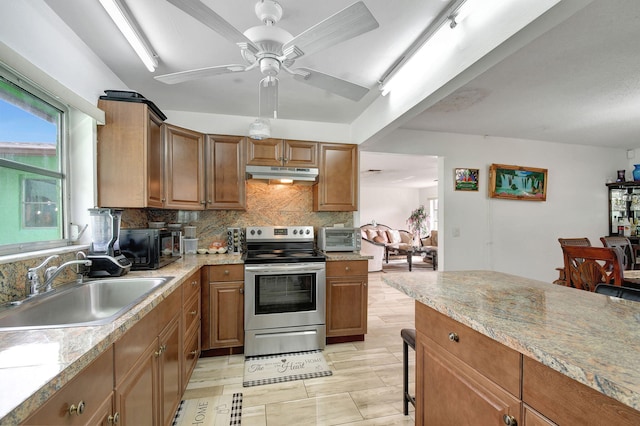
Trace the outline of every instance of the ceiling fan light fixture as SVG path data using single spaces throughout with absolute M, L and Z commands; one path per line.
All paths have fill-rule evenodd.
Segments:
M 249 138 L 256 140 L 261 140 L 270 138 L 271 134 L 270 120 L 265 118 L 258 118 L 250 124 L 249 129 Z

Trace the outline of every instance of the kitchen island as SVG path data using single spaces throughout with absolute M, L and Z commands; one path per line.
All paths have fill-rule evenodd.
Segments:
M 416 371 L 416 385 L 417 393 L 416 424 L 423 422 L 426 410 L 438 411 L 438 407 L 429 406 L 428 397 L 436 398 L 431 381 L 446 378 L 448 387 L 453 378 L 463 377 L 467 382 L 493 389 L 484 395 L 498 395 L 506 414 L 500 414 L 501 423 L 524 418 L 519 424 L 597 424 L 603 409 L 610 410 L 607 424 L 640 424 L 640 328 L 640 303 L 618 299 L 584 291 L 491 271 L 463 271 L 416 275 L 407 273 L 385 275 L 382 280 L 416 300 Z M 460 401 L 467 401 L 457 394 L 456 410 L 462 412 Z M 441 337 L 435 334 L 449 328 L 458 328 Z M 444 367 L 436 371 L 433 360 L 441 360 Z M 577 416 L 585 418 L 584 422 L 575 423 Z M 476 347 L 459 348 L 476 343 Z M 440 376 L 441 371 L 448 369 L 448 373 Z

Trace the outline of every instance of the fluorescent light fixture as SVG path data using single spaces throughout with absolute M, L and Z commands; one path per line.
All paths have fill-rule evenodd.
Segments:
M 101 4 L 139 57 L 150 72 L 154 72 L 158 65 L 157 56 L 150 47 L 137 23 L 131 14 L 123 0 L 99 0 Z
M 422 33 L 389 69 L 385 72 L 379 81 L 379 88 L 385 97 L 400 80 L 406 81 L 407 77 L 405 70 L 407 68 L 416 67 L 416 62 L 423 62 L 416 59 L 424 55 L 424 51 L 429 47 L 431 38 L 440 38 L 444 35 L 439 33 L 446 31 L 450 32 L 469 15 L 469 3 L 473 3 L 473 0 L 452 0 L 449 6 L 435 18 L 433 22 Z M 406 84 L 412 84 L 409 80 Z

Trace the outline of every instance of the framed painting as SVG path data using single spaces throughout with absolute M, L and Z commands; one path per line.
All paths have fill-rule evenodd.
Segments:
M 478 187 L 479 169 L 460 168 L 456 168 L 454 171 L 454 177 L 455 187 L 454 187 L 456 191 L 478 191 Z
M 497 164 L 491 164 L 489 171 L 489 197 L 496 198 L 536 201 L 546 201 L 547 183 L 547 169 Z

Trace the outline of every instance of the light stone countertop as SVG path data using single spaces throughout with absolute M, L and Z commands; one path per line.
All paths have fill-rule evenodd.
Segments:
M 563 374 L 640 411 L 640 303 L 620 299 L 507 274 L 489 271 L 466 271 L 462 272 L 438 272 L 431 274 L 400 273 L 384 275 L 383 281 L 418 301 L 483 334 Z
M 0 425 L 15 425 L 22 421 L 56 391 L 70 380 L 150 311 L 182 284 L 189 277 L 201 267 L 206 265 L 243 264 L 240 254 L 207 254 L 205 255 L 185 255 L 180 259 L 158 270 L 130 272 L 122 278 L 139 277 L 173 277 L 172 280 L 155 290 L 129 311 L 111 323 L 102 326 L 57 328 L 21 331 L 0 331 Z M 329 253 L 327 261 L 368 259 L 358 253 Z
M 130 272 L 122 278 L 139 277 L 174 277 L 170 281 L 149 294 L 146 298 L 113 322 L 102 326 L 57 328 L 22 331 L 0 331 L 0 425 L 15 425 L 22 421 L 56 391 L 70 380 L 150 311 L 175 290 L 189 277 L 202 266 L 221 264 L 242 264 L 241 255 L 233 254 L 209 254 L 207 255 L 185 255 L 180 259 L 158 270 Z

